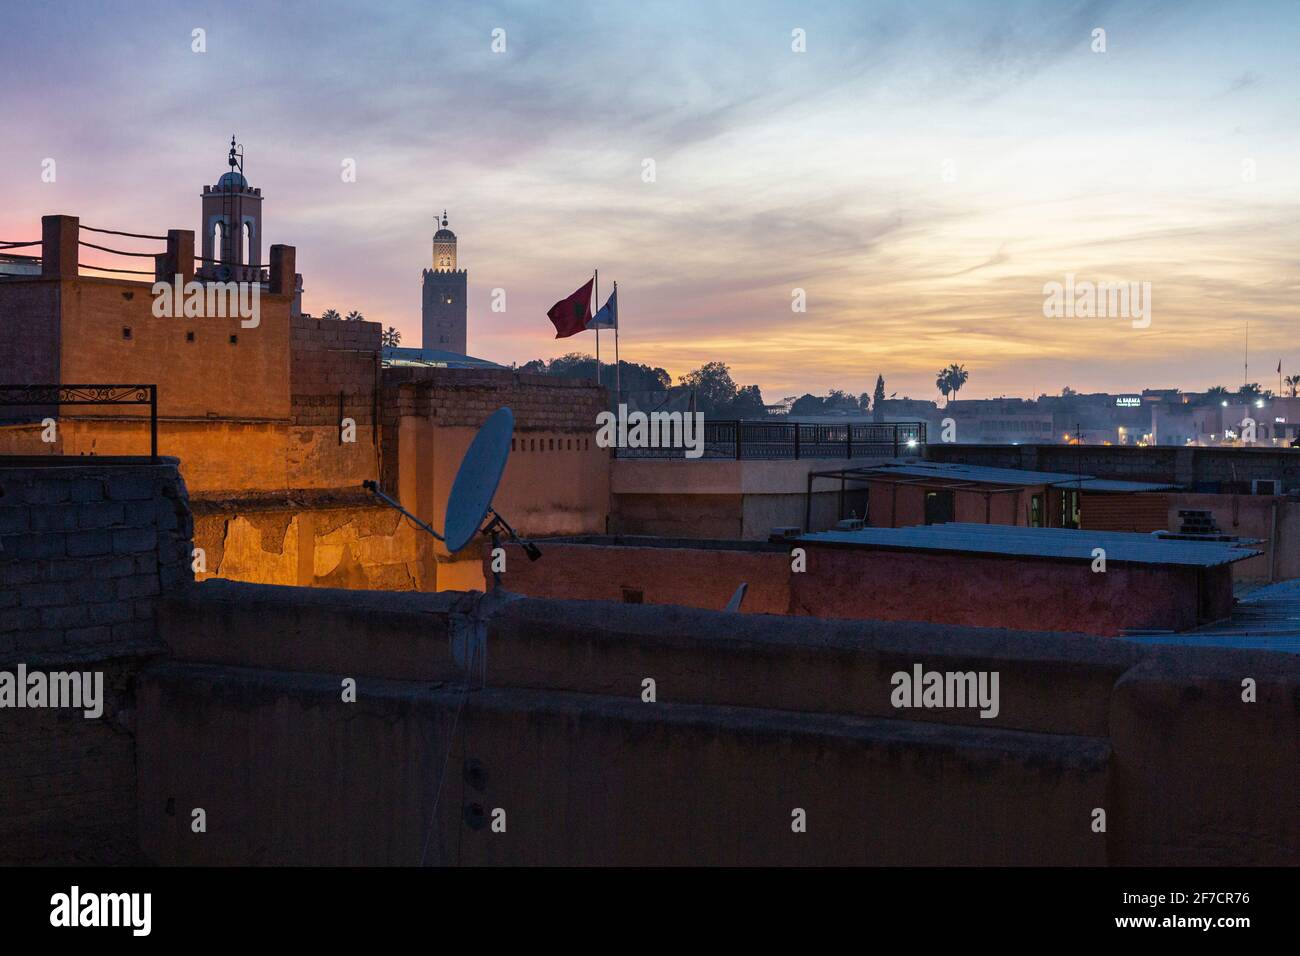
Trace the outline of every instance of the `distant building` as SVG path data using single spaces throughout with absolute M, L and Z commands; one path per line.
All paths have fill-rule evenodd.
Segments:
M 444 210 L 439 229 L 434 233 L 432 247 L 432 268 L 423 270 L 422 313 L 422 348 L 467 354 L 467 272 L 457 267 L 457 237 L 448 227 L 448 221 Z
M 0 276 L 39 276 L 41 272 L 41 262 L 39 257 L 14 254 L 0 254 Z
M 943 409 L 944 416 L 953 419 L 956 424 L 956 440 L 960 443 L 1011 444 L 1046 443 L 1054 441 L 1052 413 L 1038 407 L 1037 403 L 1023 399 L 999 398 L 1000 399 L 949 401 Z
M 383 346 L 382 351 L 382 363 L 384 368 L 409 367 L 457 368 L 489 369 L 507 371 L 505 367 L 491 361 L 449 351 L 427 348 L 420 349 L 389 346 Z

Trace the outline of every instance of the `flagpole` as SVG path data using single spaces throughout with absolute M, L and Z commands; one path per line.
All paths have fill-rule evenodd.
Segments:
M 594 329 L 596 337 L 596 383 L 600 385 L 600 359 L 599 336 L 599 325 Z M 594 301 L 599 305 L 598 268 L 594 272 Z
M 614 326 L 615 332 L 615 350 L 616 356 L 615 360 L 616 372 L 616 403 L 621 401 L 621 365 L 619 357 L 619 329 L 620 321 L 616 304 L 615 308 L 615 322 Z M 617 283 L 615 280 L 614 285 L 614 295 L 616 303 Z

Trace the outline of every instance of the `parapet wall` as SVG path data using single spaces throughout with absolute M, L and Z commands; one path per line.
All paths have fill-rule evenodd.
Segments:
M 1300 488 L 1300 449 L 1073 445 L 983 445 L 931 443 L 925 448 L 926 460 L 1070 474 L 1084 473 L 1100 478 L 1171 483 L 1198 491 L 1215 491 L 1244 486 L 1247 492 L 1252 479 L 1281 479 L 1285 490 Z
M 1056 561 L 1037 558 L 823 546 L 804 542 L 770 543 L 612 536 L 592 536 L 543 541 L 544 560 L 530 562 L 519 545 L 505 543 L 504 587 L 532 597 L 677 605 L 721 611 L 741 584 L 746 584 L 743 611 L 834 619 L 929 622 L 965 626 L 1008 626 L 1029 629 L 1073 630 L 1107 637 L 1145 629 L 1182 631 L 1231 614 L 1232 578 L 1230 565 L 1202 568 L 1110 562 L 1104 574 L 1092 573 L 1090 561 Z M 795 547 L 805 552 L 796 568 Z
M 140 690 L 140 832 L 145 855 L 158 863 L 593 864 L 1248 864 L 1300 862 L 1300 806 L 1292 783 L 1300 772 L 1300 661 L 1289 654 L 1147 647 L 1072 635 L 869 622 L 827 622 L 671 608 L 491 597 L 310 591 L 210 581 L 167 599 L 164 626 L 174 657 L 143 674 Z M 894 675 L 919 665 L 926 670 L 999 673 L 999 708 L 991 719 L 970 708 L 897 709 Z M 196 806 L 207 813 L 209 832 L 195 835 L 188 822 Z M 1256 684 L 1253 701 L 1242 700 L 1247 678 Z

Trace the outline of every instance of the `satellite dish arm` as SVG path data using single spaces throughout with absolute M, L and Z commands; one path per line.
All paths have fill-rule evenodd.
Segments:
M 501 515 L 494 508 L 489 508 L 489 513 L 491 520 L 488 525 L 481 529 L 481 533 L 491 536 L 495 539 L 500 530 L 504 530 L 509 540 L 521 546 L 531 561 L 537 561 L 541 556 L 541 551 L 533 542 L 520 538 L 515 531 Z
M 433 530 L 431 526 L 406 510 L 399 502 L 380 491 L 375 481 L 367 480 L 362 483 L 363 487 L 391 507 L 398 511 L 439 541 L 445 541 L 444 537 Z

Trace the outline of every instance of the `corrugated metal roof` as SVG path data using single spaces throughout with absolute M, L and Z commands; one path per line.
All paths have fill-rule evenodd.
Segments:
M 1093 561 L 1093 549 L 1100 547 L 1105 550 L 1107 561 L 1163 565 L 1210 567 L 1246 559 L 1261 553 L 1232 542 L 1211 542 L 1164 539 L 1151 535 L 1133 533 L 959 523 L 946 523 L 898 528 L 868 528 L 852 531 L 827 531 L 803 535 L 798 540 L 805 543 L 893 550 L 940 551 L 1086 561 Z
M 1044 472 L 943 462 L 918 461 L 914 462 L 884 463 L 864 470 L 868 471 L 922 478 L 939 478 L 1011 486 L 1049 485 L 1075 487 L 1098 492 L 1133 492 L 1171 490 L 1179 486 L 1167 484 L 1102 479 L 1089 475 Z
M 449 351 L 427 348 L 417 348 L 385 346 L 382 350 L 382 360 L 388 366 L 414 366 L 491 369 L 504 369 L 504 366 L 482 359 Z
M 1085 491 L 1100 492 L 1154 492 L 1176 490 L 1181 486 L 1165 483 L 1139 482 L 1093 478 L 1088 478 L 1080 482 L 1076 478 L 1066 482 L 1059 482 L 1059 486 L 1078 487 Z
M 1260 588 L 1241 598 L 1234 608 L 1229 620 L 1184 633 L 1131 636 L 1126 639 L 1141 643 L 1250 648 L 1300 653 L 1300 580 L 1293 580 Z

